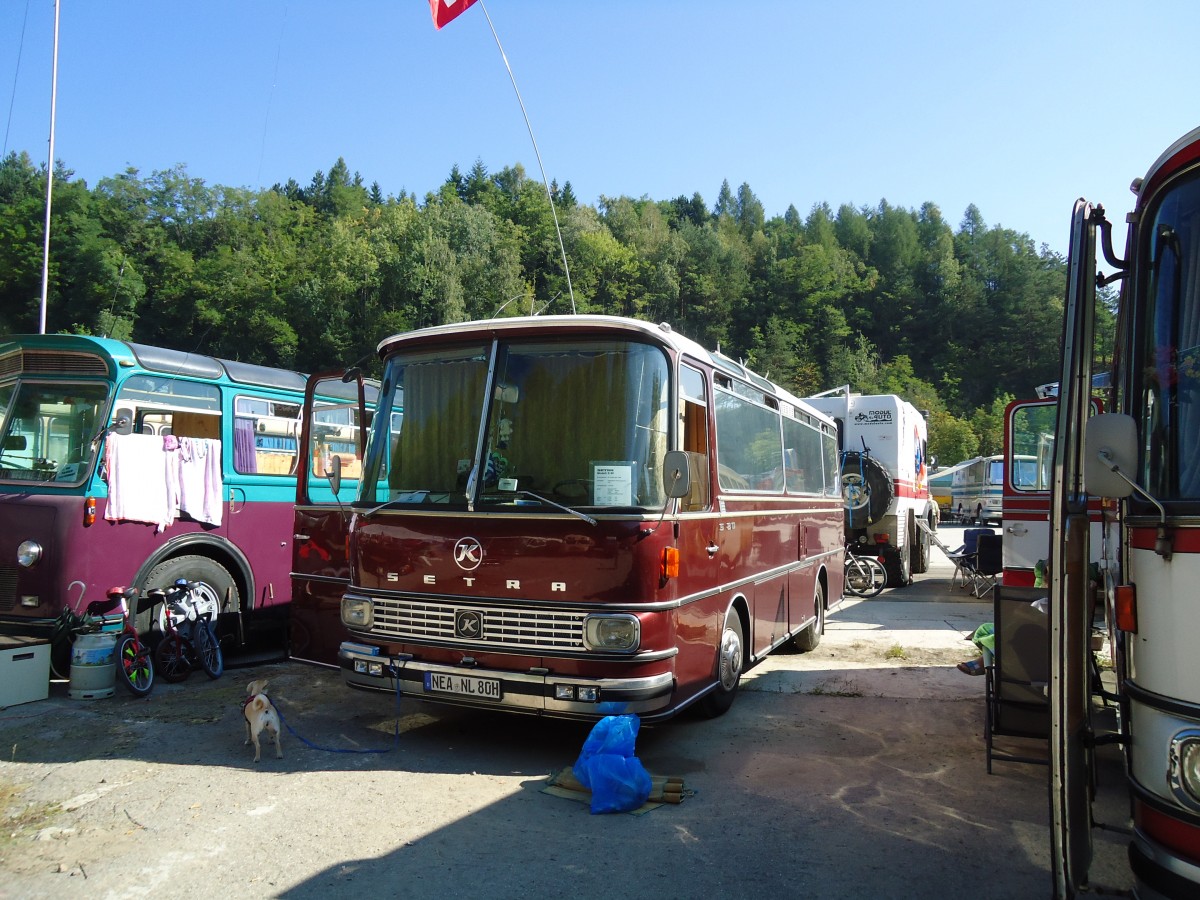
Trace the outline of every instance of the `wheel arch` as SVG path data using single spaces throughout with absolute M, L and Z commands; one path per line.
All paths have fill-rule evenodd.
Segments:
M 723 630 L 726 617 L 731 609 L 737 612 L 741 623 L 743 634 L 747 647 L 752 646 L 752 639 L 749 601 L 743 593 L 736 593 L 721 617 L 721 626 Z
M 171 540 L 159 548 L 144 561 L 135 575 L 134 584 L 143 589 L 150 572 L 157 566 L 169 560 L 183 556 L 203 556 L 225 568 L 233 578 L 238 589 L 243 607 L 248 610 L 254 607 L 254 582 L 253 571 L 249 561 L 239 548 L 224 539 L 199 534 L 182 536 Z

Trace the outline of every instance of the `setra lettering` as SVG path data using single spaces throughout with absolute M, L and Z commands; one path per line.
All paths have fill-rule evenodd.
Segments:
M 551 592 L 564 593 L 568 591 L 568 586 L 566 582 L 553 581 L 548 584 Z M 520 579 L 507 579 L 503 587 L 509 591 L 521 591 L 521 583 Z M 433 574 L 423 574 L 421 578 L 423 585 L 435 586 L 439 583 L 437 576 Z M 477 580 L 476 576 L 465 576 L 460 579 L 465 587 L 474 587 Z M 385 577 L 388 582 L 398 582 L 400 578 L 398 573 L 388 572 Z

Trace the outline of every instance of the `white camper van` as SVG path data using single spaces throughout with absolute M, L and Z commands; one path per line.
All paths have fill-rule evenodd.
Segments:
M 912 404 L 895 395 L 859 395 L 843 387 L 837 395 L 817 395 L 806 402 L 837 420 L 843 493 L 846 504 L 846 538 L 860 547 L 872 547 L 884 560 L 890 587 L 911 583 L 913 573 L 924 573 L 929 565 L 929 536 L 915 524 L 921 518 L 933 529 L 938 517 L 928 487 L 927 422 Z

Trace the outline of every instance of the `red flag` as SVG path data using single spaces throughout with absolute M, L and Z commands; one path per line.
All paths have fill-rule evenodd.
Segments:
M 440 30 L 445 25 L 457 17 L 477 0 L 430 0 L 431 12 L 435 28 Z

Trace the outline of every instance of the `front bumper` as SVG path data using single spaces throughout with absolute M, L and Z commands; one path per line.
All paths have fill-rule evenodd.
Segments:
M 52 635 L 56 619 L 40 617 L 36 618 L 5 615 L 0 615 L 0 634 L 49 639 Z
M 426 701 L 572 719 L 598 719 L 606 715 L 632 713 L 650 715 L 667 711 L 675 687 L 672 673 L 632 678 L 594 679 L 558 676 L 548 671 L 513 672 L 466 666 L 451 666 L 420 661 L 406 654 L 387 656 L 373 646 L 343 641 L 339 650 L 339 662 L 346 684 L 354 688 L 401 694 Z
M 1129 859 L 1136 881 L 1136 896 L 1144 900 L 1179 900 L 1196 897 L 1200 887 L 1200 866 L 1151 841 L 1135 829 L 1134 838 L 1129 847 Z

